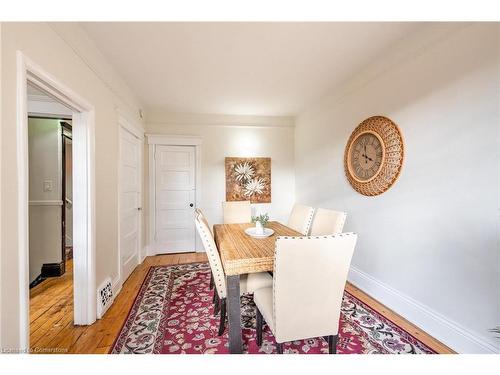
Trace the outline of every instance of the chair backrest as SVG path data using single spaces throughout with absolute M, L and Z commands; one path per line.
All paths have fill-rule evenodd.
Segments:
M 251 208 L 250 201 L 236 201 L 234 202 L 222 202 L 223 210 L 223 224 L 244 223 L 251 223 Z
M 314 208 L 307 206 L 295 204 L 290 215 L 287 226 L 299 232 L 304 235 L 307 235 L 311 224 L 314 212 Z
M 219 253 L 212 234 L 206 222 L 201 219 L 199 214 L 195 220 L 195 224 L 201 239 L 207 255 L 212 272 L 214 280 L 215 287 L 220 298 L 225 298 L 227 291 L 225 274 L 223 268 Z
M 211 228 L 206 217 L 201 210 L 202 209 L 196 208 L 195 211 L 195 219 L 198 219 L 204 222 L 209 229 L 211 233 L 213 233 Z
M 343 233 L 342 232 L 345 222 L 347 214 L 345 212 L 329 210 L 328 209 L 318 208 L 315 213 L 310 232 L 310 236 L 326 235 L 330 235 L 339 233 Z
M 308 338 L 338 334 L 341 305 L 348 272 L 357 238 L 355 233 L 342 233 L 331 236 L 291 237 L 278 237 L 276 243 L 273 284 L 273 316 L 275 327 L 275 335 L 277 342 L 285 342 Z

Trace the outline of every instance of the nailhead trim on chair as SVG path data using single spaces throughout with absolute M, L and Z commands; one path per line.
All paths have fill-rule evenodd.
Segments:
M 335 228 L 335 232 L 338 233 L 342 232 L 346 219 L 347 215 L 344 211 L 344 213 L 342 213 L 342 217 L 340 221 L 337 224 Z
M 354 232 L 348 232 L 346 233 L 338 233 L 330 235 L 309 236 L 278 236 L 276 240 L 276 242 L 277 242 L 282 239 L 312 239 L 331 238 L 347 236 L 356 235 L 356 233 Z
M 215 273 L 213 271 L 214 278 L 214 282 L 216 286 L 217 292 L 220 298 L 224 298 L 224 288 L 223 283 L 224 273 L 219 269 L 217 261 L 218 251 L 212 247 L 210 239 L 214 240 L 213 239 L 210 233 L 210 238 L 206 231 L 206 224 L 201 221 L 200 220 L 198 215 L 196 218 L 196 225 L 201 233 L 202 240 L 204 244 L 208 250 L 208 256 L 212 259 L 211 268 L 213 265 Z
M 278 263 L 277 258 L 279 243 L 281 237 L 277 237 L 276 241 L 275 250 L 275 255 L 273 269 L 273 320 L 273 324 L 276 330 L 277 325 L 276 314 L 276 298 L 275 294 L 276 288 L 276 276 L 278 273 Z M 287 238 L 289 237 L 285 237 L 283 238 Z
M 309 234 L 310 228 L 311 228 L 312 220 L 314 215 L 315 209 L 313 208 L 311 208 L 309 214 L 305 227 L 303 229 L 303 234 L 305 235 Z

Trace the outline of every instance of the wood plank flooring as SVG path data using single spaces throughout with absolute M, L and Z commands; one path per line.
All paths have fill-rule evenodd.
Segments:
M 184 263 L 207 261 L 205 253 L 181 253 L 177 254 L 161 255 L 146 258 L 143 263 L 136 268 L 124 284 L 113 304 L 102 319 L 90 326 L 73 326 L 73 314 L 72 261 L 67 262 L 67 272 L 61 278 L 49 278 L 30 290 L 30 347 L 33 353 L 108 353 L 133 303 L 138 290 L 151 266 L 158 265 L 172 265 Z M 453 351 L 412 324 L 349 283 L 346 288 L 353 295 L 377 310 L 419 339 L 438 353 L 453 353 Z

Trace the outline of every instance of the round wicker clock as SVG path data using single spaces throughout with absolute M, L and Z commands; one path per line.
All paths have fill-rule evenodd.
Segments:
M 346 145 L 344 157 L 344 166 L 346 175 L 348 180 L 354 189 L 360 193 L 367 196 L 373 196 L 381 194 L 390 188 L 395 182 L 399 176 L 402 167 L 404 156 L 404 145 L 401 133 L 397 125 L 388 118 L 381 116 L 374 116 L 365 120 L 357 126 L 351 135 Z

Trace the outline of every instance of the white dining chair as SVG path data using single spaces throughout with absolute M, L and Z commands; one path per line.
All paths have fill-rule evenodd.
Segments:
M 198 208 L 196 208 L 195 211 L 195 219 L 197 219 L 204 222 L 204 223 L 209 229 L 209 230 L 213 236 L 213 232 L 212 229 L 209 224 L 208 221 L 202 211 Z M 209 285 L 209 289 L 212 290 L 214 286 L 214 282 L 213 273 L 211 273 L 210 283 Z
M 310 235 L 314 236 L 323 235 L 328 235 L 340 233 L 342 232 L 346 219 L 347 214 L 344 212 L 318 208 L 315 213 L 312 223 L 310 231 Z
M 290 215 L 287 225 L 289 227 L 304 235 L 307 235 L 309 231 L 314 213 L 314 208 L 312 207 L 296 204 L 295 204 Z
M 254 301 L 256 306 L 257 326 L 257 345 L 262 345 L 262 327 L 264 319 L 274 335 L 276 340 L 278 353 L 283 353 L 283 343 L 297 340 L 320 337 L 324 337 L 328 339 L 330 353 L 336 353 L 336 344 L 338 336 L 341 305 L 348 272 L 357 239 L 357 235 L 353 233 L 342 233 L 337 235 L 325 236 L 293 237 L 277 237 L 274 263 L 273 286 L 259 289 L 254 292 Z
M 251 223 L 251 206 L 250 201 L 240 201 L 228 202 L 226 201 L 222 203 L 223 211 L 223 224 L 246 223 Z
M 205 222 L 200 219 L 200 215 L 197 215 L 195 221 L 196 226 L 206 252 L 214 280 L 215 288 L 214 294 L 215 298 L 215 302 L 214 315 L 218 313 L 220 306 L 220 321 L 218 335 L 222 335 L 225 327 L 226 313 L 226 299 L 227 293 L 226 276 L 222 264 L 221 258 L 212 234 Z M 240 295 L 251 293 L 260 288 L 270 287 L 273 281 L 272 276 L 266 272 L 260 272 L 240 276 Z
M 195 218 L 197 217 L 206 224 L 210 231 L 211 232 L 213 233 L 208 221 L 206 217 L 202 211 L 201 209 L 197 208 L 195 210 Z

